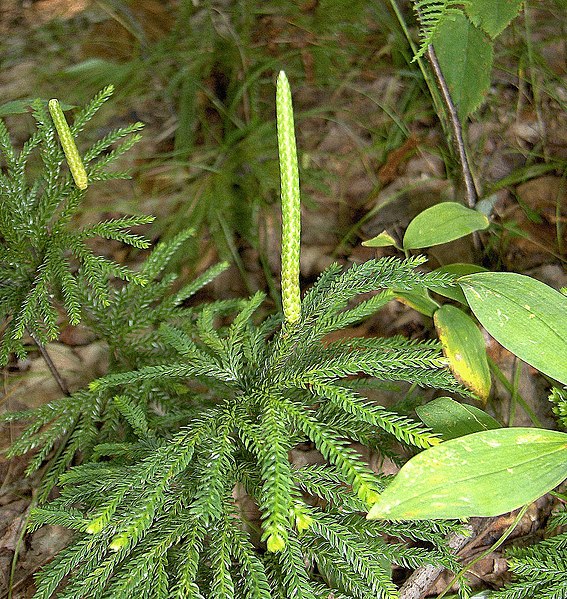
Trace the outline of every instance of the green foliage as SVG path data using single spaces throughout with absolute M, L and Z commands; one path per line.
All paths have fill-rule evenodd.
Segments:
M 455 569 L 456 561 L 446 546 L 445 535 L 458 527 L 444 522 L 366 522 L 362 515 L 378 498 L 406 496 L 386 476 L 372 471 L 351 445 L 352 440 L 400 461 L 399 444 L 426 450 L 413 459 L 427 463 L 421 478 L 438 474 L 427 460 L 431 452 L 444 459 L 458 445 L 462 455 L 482 454 L 477 463 L 490 463 L 495 437 L 530 433 L 501 429 L 481 438 L 480 449 L 469 446 L 470 436 L 442 444 L 435 433 L 394 410 L 385 410 L 372 393 L 392 380 L 467 395 L 449 371 L 439 343 L 341 336 L 340 331 L 367 318 L 398 294 L 417 298 L 455 285 L 452 274 L 418 272 L 424 258 L 370 260 L 344 271 L 337 265 L 330 266 L 307 293 L 292 319 L 263 313 L 264 294 L 256 293 L 252 298 L 188 306 L 187 300 L 226 266 L 218 265 L 175 292 L 174 277 L 163 271 L 192 233 L 185 231 L 153 250 L 137 274 L 96 259 L 79 242 L 96 235 L 144 248 L 146 241 L 124 230 L 149 219 L 122 218 L 75 231 L 68 224 L 82 194 L 67 176 L 59 185 L 62 156 L 41 103 L 35 106 L 39 131 L 50 130 L 49 136 L 37 136 L 46 173 L 32 189 L 48 188 L 47 212 L 33 235 L 44 234 L 44 258 L 31 269 L 37 278 L 54 269 L 42 286 L 22 277 L 32 289 L 20 303 L 6 304 L 6 316 L 29 309 L 17 336 L 4 334 L 2 351 L 24 351 L 12 344 L 28 327 L 42 343 L 57 336 L 57 323 L 51 315 L 60 298 L 73 324 L 81 317 L 108 345 L 111 358 L 109 373 L 72 395 L 30 411 L 6 416 L 7 421 L 28 420 L 31 424 L 11 448 L 12 456 L 34 450 L 29 472 L 49 463 L 40 496 L 42 500 L 57 481 L 62 485 L 60 497 L 32 511 L 31 527 L 57 523 L 75 531 L 75 539 L 39 575 L 37 597 L 150 598 L 259 598 L 278 597 L 395 598 L 391 564 L 413 569 L 428 563 Z M 531 464 L 548 474 L 537 482 L 548 486 L 564 472 L 564 433 L 534 432 L 551 455 L 541 456 L 541 447 L 529 446 Z M 117 139 L 135 131 L 136 125 L 102 139 L 83 155 L 89 182 L 108 177 L 103 168 L 128 148 L 129 141 L 100 157 Z M 309 441 L 325 459 L 325 465 L 296 467 L 289 457 L 297 443 Z M 518 436 L 496 460 L 526 482 L 529 461 L 518 457 Z M 69 132 L 76 136 L 109 93 L 105 91 L 77 117 Z M 482 472 L 475 497 L 485 509 L 496 472 Z M 52 266 L 51 248 L 74 255 L 77 265 Z M 468 489 L 467 471 L 459 461 L 454 480 Z M 531 479 L 524 485 L 527 501 L 543 491 Z M 20 155 L 5 151 L 9 174 L 11 161 L 25 171 Z M 558 415 L 565 414 L 564 398 L 559 390 L 553 397 Z M 468 515 L 459 504 L 459 512 L 427 513 L 427 517 Z M 29 235 L 19 244 L 9 239 L 23 254 L 25 242 L 35 248 Z M 527 555 L 521 554 L 516 571 L 521 578 Z M 110 282 L 117 274 L 127 281 L 121 287 Z M 257 507 L 259 517 L 251 516 L 244 503 Z M 84 463 L 68 469 L 80 451 Z M 556 563 L 554 573 L 559 581 L 562 564 Z
M 18 154 L 11 147 L 5 127 L 1 124 L 2 152 L 8 167 L 1 176 L 3 209 L 0 213 L 1 255 L 0 314 L 4 320 L 0 349 L 1 363 L 6 363 L 11 352 L 25 354 L 24 335 L 28 331 L 39 344 L 57 338 L 59 327 L 58 307 L 63 306 L 72 325 L 82 319 L 109 348 L 111 372 L 118 372 L 165 360 L 172 353 L 166 345 L 155 343 L 156 330 L 162 323 L 190 310 L 181 306 L 227 266 L 221 263 L 175 291 L 171 289 L 177 277 L 163 272 L 176 253 L 193 234 L 190 229 L 155 247 L 136 274 L 91 252 L 85 242 L 96 236 L 115 240 L 143 249 L 149 245 L 141 236 L 126 231 L 129 227 L 151 222 L 149 217 L 124 217 L 76 229 L 72 221 L 84 194 L 67 174 L 60 172 L 63 156 L 55 141 L 54 129 L 42 103 L 37 101 L 34 110 L 39 129 Z M 149 404 L 167 402 L 169 396 L 158 384 L 146 390 L 132 405 L 114 400 L 112 394 L 84 389 L 33 410 L 3 415 L 1 420 L 30 422 L 27 431 L 11 446 L 9 456 L 36 450 L 26 472 L 33 473 L 51 456 L 39 496 L 42 500 L 79 451 L 87 459 L 96 445 L 100 454 L 105 444 L 127 439 L 140 423 L 131 419 L 134 414 L 147 412 Z M 105 167 L 110 164 L 137 140 L 135 135 L 116 147 L 115 142 L 140 128 L 140 123 L 111 132 L 83 154 L 90 180 L 123 177 L 125 173 L 106 172 Z M 83 128 L 113 91 L 107 87 L 77 115 L 71 131 L 75 134 Z M 43 167 L 34 183 L 28 183 L 27 162 L 36 147 Z M 118 276 L 128 281 L 120 287 L 111 283 Z M 179 417 L 188 411 L 187 406 L 180 406 Z
M 486 229 L 489 225 L 489 220 L 485 215 L 475 210 L 470 209 L 456 202 L 442 202 L 425 210 L 416 216 L 407 227 L 403 240 L 403 248 L 407 250 L 430 247 L 458 239 L 478 230 Z
M 463 3 L 455 0 L 415 0 L 412 4 L 420 25 L 420 46 L 414 58 L 416 60 L 425 54 L 428 46 L 433 43 L 434 38 L 438 32 L 439 28 L 447 21 L 452 22 L 457 15 L 462 15 L 462 9 Z
M 504 590 L 495 592 L 489 595 L 495 599 L 530 599 L 536 597 L 540 599 L 555 599 L 567 596 L 567 553 L 565 549 L 567 545 L 567 532 L 560 532 L 530 547 L 512 549 L 508 552 L 509 566 L 514 575 L 514 581 L 508 585 Z M 557 529 L 564 531 L 567 524 L 567 510 L 563 509 L 552 518 L 548 525 L 548 530 L 552 532 Z
M 195 596 L 209 588 L 212 597 L 267 597 L 278 592 L 287 597 L 298 587 L 308 597 L 319 597 L 321 584 L 331 592 L 334 580 L 349 597 L 395 596 L 389 572 L 371 559 L 385 549 L 381 534 L 398 532 L 383 523 L 366 530 L 359 512 L 372 502 L 387 481 L 369 470 L 347 443 L 347 438 L 387 447 L 385 433 L 404 443 L 425 448 L 438 440 L 421 426 L 370 401 L 363 393 L 366 376 L 382 380 L 404 380 L 457 391 L 461 389 L 448 373 L 437 345 L 397 339 L 347 339 L 326 343 L 323 337 L 364 316 L 364 303 L 348 308 L 348 301 L 371 289 L 395 287 L 407 288 L 442 279 L 414 271 L 419 259 L 404 261 L 388 259 L 356 265 L 343 273 L 336 265 L 325 272 L 304 299 L 301 320 L 280 330 L 281 318 L 254 318 L 263 298 L 261 293 L 242 303 L 232 319 L 212 326 L 225 311 L 223 303 L 210 304 L 198 315 L 187 313 L 176 327 L 163 325 L 159 337 L 177 356 L 164 363 L 106 376 L 92 383 L 90 392 L 119 394 L 114 402 L 140 440 L 102 449 L 114 459 L 76 467 L 63 476 L 62 496 L 33 514 L 34 525 L 58 520 L 78 532 L 77 540 L 42 575 L 37 597 L 47 599 L 71 567 L 75 573 L 60 597 L 71 597 L 80 588 L 91 597 L 127 597 L 129 592 L 149 593 L 147 572 L 158 568 L 164 580 L 164 597 Z M 134 403 L 155 384 L 170 389 L 172 405 L 162 404 L 162 411 L 176 410 L 186 395 L 176 389 L 198 386 L 211 407 L 172 425 L 165 436 L 151 431 L 166 415 L 147 414 Z M 387 549 L 391 561 L 415 566 L 431 560 L 451 565 L 451 557 L 442 547 L 440 530 L 428 524 L 416 527 L 411 538 L 432 538 L 437 548 L 432 553 L 398 545 Z M 240 507 L 231 494 L 240 485 L 259 507 L 262 516 L 260 541 L 254 541 L 237 516 Z M 326 458 L 328 466 L 294 469 L 287 454 L 297 442 L 310 439 Z M 303 493 L 328 499 L 324 508 L 315 508 Z M 345 383 L 355 374 L 360 379 L 356 391 Z M 371 299 L 372 312 L 391 295 L 379 294 L 381 302 Z M 305 569 L 305 563 L 317 565 L 318 574 Z
M 477 26 L 481 28 L 493 38 L 500 34 L 518 14 L 522 6 L 522 0 L 471 0 L 465 4 L 465 11 L 473 23 Z
M 473 24 L 463 13 L 455 16 L 453 21 L 446 20 L 438 28 L 433 44 L 442 72 L 461 120 L 465 119 L 479 108 L 487 93 L 490 86 L 493 61 L 493 45 L 491 39 L 480 29 Z
M 467 208 L 461 204 L 454 202 L 442 202 L 425 210 L 416 216 L 409 224 L 404 235 L 402 247 L 398 247 L 396 241 L 388 232 L 384 231 L 374 238 L 363 242 L 366 247 L 382 247 L 393 246 L 403 250 L 421 249 L 446 243 L 463 237 L 476 231 L 486 229 L 490 224 L 488 218 L 478 211 Z
M 116 219 L 77 229 L 72 220 L 85 192 L 77 187 L 70 176 L 62 169 L 63 153 L 56 140 L 55 128 L 42 101 L 33 102 L 33 115 L 37 124 L 37 130 L 18 152 L 12 145 L 5 124 L 0 121 L 0 150 L 6 168 L 0 175 L 0 319 L 4 322 L 0 352 L 0 365 L 6 364 L 10 353 L 15 351 L 20 357 L 26 354 L 23 337 L 27 332 L 41 343 L 56 339 L 59 329 L 59 316 L 52 298 L 61 296 L 70 324 L 77 324 L 81 318 L 81 290 L 87 284 L 92 292 L 94 301 L 102 305 L 109 304 L 109 280 L 115 277 L 142 284 L 146 281 L 143 277 L 101 256 L 94 255 L 86 243 L 91 237 L 100 236 L 142 248 L 148 247 L 148 242 L 140 236 L 124 231 L 130 227 L 151 222 L 153 218 L 144 216 Z M 138 123 L 132 126 L 115 130 L 88 150 L 84 156 L 89 180 L 94 181 L 126 177 L 127 173 L 106 171 L 107 167 L 140 138 L 135 133 L 142 125 Z M 75 136 L 113 92 L 107 87 L 77 114 L 71 133 Z M 28 181 L 30 159 L 38 154 L 43 168 L 33 182 Z M 127 139 L 106 154 L 101 153 L 129 134 Z
M 457 2 L 453 0 L 414 0 L 412 4 L 420 26 L 420 44 L 413 60 L 421 58 L 426 52 L 430 44 L 434 48 L 444 77 L 447 83 L 460 118 L 465 119 L 479 107 L 489 89 L 493 58 L 493 41 L 509 24 L 517 16 L 522 4 L 522 0 L 468 0 L 464 2 Z
M 486 430 L 446 441 L 419 454 L 406 463 L 392 483 L 382 494 L 369 513 L 368 518 L 408 519 L 488 517 L 502 514 L 534 501 L 560 484 L 567 476 L 567 434 L 562 432 L 531 428 L 502 428 L 491 430 Z
M 21 421 L 30 423 L 23 435 L 12 444 L 9 451 L 10 456 L 20 455 L 32 450 L 37 450 L 27 469 L 29 475 L 42 466 L 55 447 L 59 446 L 56 458 L 51 460 L 43 481 L 39 499 L 44 499 L 61 474 L 72 462 L 79 450 L 85 458 L 91 457 L 94 449 L 99 457 L 116 450 L 115 441 L 127 442 L 142 431 L 148 431 L 148 419 L 160 430 L 169 428 L 199 409 L 201 402 L 188 406 L 187 399 L 193 395 L 190 390 L 173 388 L 166 382 L 159 382 L 147 387 L 135 398 L 128 394 L 116 397 L 109 391 L 98 389 L 84 389 L 35 409 L 5 414 L 0 419 L 9 422 Z M 131 282 L 121 288 L 109 288 L 109 304 L 102 305 L 91 290 L 85 287 L 79 294 L 85 322 L 109 348 L 110 372 L 119 372 L 172 358 L 174 354 L 166 343 L 156 342 L 156 331 L 159 326 L 182 315 L 195 315 L 193 309 L 181 305 L 227 266 L 222 263 L 210 269 L 193 281 L 172 292 L 171 288 L 177 276 L 169 275 L 157 280 L 177 251 L 192 233 L 189 229 L 169 241 L 158 244 L 146 260 L 139 273 L 148 282 L 144 286 Z M 156 411 L 167 406 L 172 410 L 168 416 L 156 420 Z
M 567 428 L 567 389 L 560 389 L 555 386 L 552 390 L 550 397 L 550 401 L 554 404 L 553 411 L 557 417 L 563 428 Z
M 344 271 L 336 264 L 327 269 L 304 297 L 298 320 L 282 324 L 282 315 L 259 315 L 265 296 L 260 292 L 248 299 L 187 306 L 184 302 L 225 267 L 221 264 L 173 292 L 174 275 L 164 275 L 164 269 L 192 233 L 188 230 L 155 248 L 136 275 L 129 274 L 124 285 L 110 285 L 109 273 L 95 281 L 86 258 L 75 279 L 77 313 L 109 347 L 110 373 L 75 393 L 30 411 L 5 415 L 4 421 L 28 420 L 29 426 L 11 448 L 11 456 L 34 451 L 28 472 L 49 463 L 39 496 L 43 501 L 56 481 L 61 484 L 61 496 L 33 511 L 31 527 L 52 523 L 75 530 L 75 540 L 40 574 L 36 597 L 167 597 L 324 597 L 334 590 L 342 597 L 395 597 L 390 571 L 391 562 L 412 568 L 431 562 L 453 568 L 457 565 L 443 539 L 454 525 L 426 523 L 410 528 L 382 523 L 366 527 L 362 514 L 389 481 L 371 470 L 349 443 L 354 440 L 391 456 L 395 442 L 423 449 L 440 442 L 427 428 L 376 403 L 370 396 L 375 387 L 392 380 L 466 393 L 450 373 L 437 343 L 392 339 L 341 338 L 335 334 L 373 314 L 393 297 L 393 289 L 409 291 L 429 285 L 441 287 L 454 284 L 451 275 L 419 273 L 423 258 L 371 260 Z M 97 235 L 145 247 L 145 241 L 122 230 L 138 221 L 127 218 L 91 226 L 80 233 L 86 237 Z M 296 468 L 288 459 L 291 448 L 309 439 L 325 458 L 326 465 Z M 91 161 L 112 142 L 106 137 L 83 155 L 90 182 L 100 176 L 99 163 Z M 241 497 L 246 497 L 259 509 L 260 520 L 249 520 L 242 510 Z M 76 135 L 97 107 L 90 106 L 78 116 L 71 130 Z M 50 193 L 82 194 L 67 176 L 63 187 L 53 186 Z M 430 549 L 410 546 L 406 541 L 428 541 Z M 72 231 L 62 238 L 77 253 Z M 384 535 L 398 537 L 400 543 L 385 544 Z M 69 469 L 79 451 L 84 463 Z M 45 239 L 47 254 L 58 238 Z M 52 152 L 61 163 L 62 155 L 54 143 Z M 10 352 L 9 338 L 3 338 L 3 350 Z M 64 286 L 59 297 L 69 306 Z M 373 294 L 360 302 L 360 294 Z
M 416 412 L 420 419 L 433 431 L 437 433 L 445 440 L 456 438 L 476 432 L 495 429 L 501 427 L 500 423 L 484 411 L 472 405 L 460 403 L 448 397 L 440 397 L 416 408 Z
M 459 283 L 474 314 L 485 328 L 496 340 L 522 359 L 563 384 L 567 383 L 567 297 L 541 282 L 526 276 L 514 273 L 474 273 L 460 278 Z

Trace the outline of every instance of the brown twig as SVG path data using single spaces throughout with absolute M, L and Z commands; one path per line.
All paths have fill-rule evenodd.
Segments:
M 427 57 L 430 64 L 438 87 L 442 97 L 453 133 L 452 139 L 459 163 L 464 184 L 467 204 L 471 210 L 475 208 L 478 198 L 478 194 L 475 186 L 467 156 L 463 135 L 462 127 L 457 110 L 453 101 L 446 81 L 444 77 L 435 52 L 433 45 L 429 45 L 427 51 Z
M 71 395 L 67 384 L 65 380 L 59 372 L 56 366 L 49 355 L 45 347 L 38 337 L 36 336 L 34 332 L 28 329 L 28 333 L 34 342 L 47 366 L 60 389 L 64 395 L 69 396 Z
M 445 568 L 428 564 L 417 569 L 413 573 L 405 582 L 401 587 L 399 591 L 399 599 L 420 599 L 426 595 L 428 590 L 435 582 Z M 456 533 L 452 533 L 447 540 L 447 546 L 452 549 L 456 553 L 466 545 L 472 538 Z M 472 533 L 472 527 L 470 529 Z
M 429 589 L 431 588 L 445 568 L 431 565 L 426 565 L 415 570 L 411 576 L 404 582 L 399 591 L 399 599 L 421 599 L 427 595 Z M 469 532 L 469 536 L 453 533 L 447 537 L 447 545 L 457 554 L 476 546 L 489 533 L 493 530 L 493 525 L 502 518 L 472 518 L 466 528 Z

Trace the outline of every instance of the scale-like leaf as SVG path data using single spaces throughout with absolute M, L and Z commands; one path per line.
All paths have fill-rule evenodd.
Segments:
M 562 432 L 527 428 L 508 428 L 480 432 L 450 440 L 420 453 L 405 464 L 393 481 L 380 496 L 368 514 L 367 519 L 413 520 L 451 518 L 488 517 L 502 514 L 534 501 L 561 483 L 567 476 L 567 434 Z
M 513 273 L 497 273 L 488 272 L 472 274 L 462 277 L 458 281 L 474 314 L 487 331 L 502 345 L 523 360 L 563 384 L 567 384 L 567 297 L 541 282 L 526 276 Z

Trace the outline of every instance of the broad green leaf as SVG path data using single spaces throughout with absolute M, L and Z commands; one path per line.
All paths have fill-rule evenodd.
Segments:
M 487 228 L 490 220 L 484 215 L 455 202 L 442 202 L 425 210 L 416 216 L 409 224 L 404 235 L 403 244 L 404 249 L 413 249 L 429 247 L 445 243 L 467 235 L 475 231 Z
M 487 272 L 486 268 L 474 264 L 464 263 L 454 263 L 439 268 L 433 271 L 436 273 L 443 273 L 452 274 L 458 276 L 479 272 Z M 430 290 L 438 294 L 451 299 L 465 305 L 468 305 L 466 299 L 460 287 L 456 286 L 450 287 L 428 286 Z
M 457 379 L 484 401 L 486 401 L 490 392 L 491 384 L 491 377 L 486 354 L 485 343 L 482 334 L 474 321 L 459 308 L 446 304 L 436 311 L 434 315 L 434 323 L 445 355 L 449 361 L 449 367 Z
M 563 384 L 567 384 L 567 297 L 543 283 L 529 277 L 513 273 L 500 273 L 486 272 L 463 276 L 458 280 L 473 313 L 487 331 L 504 347 L 529 364 Z
M 416 408 L 416 412 L 420 419 L 434 432 L 440 434 L 444 441 L 481 431 L 501 428 L 500 424 L 490 415 L 474 406 L 462 404 L 448 397 L 439 397 L 424 405 Z
M 416 520 L 450 518 L 487 517 L 500 515 L 532 502 L 557 486 L 567 477 L 567 434 L 562 432 L 530 428 L 505 428 L 480 432 L 447 441 L 421 452 L 406 463 L 370 510 L 367 519 Z
M 470 19 L 476 26 L 481 28 L 493 38 L 500 34 L 517 15 L 521 7 L 523 0 L 471 0 L 465 4 L 465 10 Z
M 478 28 L 463 14 L 457 14 L 451 19 L 445 20 L 439 27 L 433 43 L 441 69 L 450 91 L 451 96 L 457 108 L 459 116 L 462 121 L 478 108 L 490 86 L 493 57 L 492 41 L 482 30 Z
M 439 308 L 439 304 L 430 298 L 425 288 L 406 291 L 395 291 L 395 298 L 402 303 L 429 317 L 433 317 L 433 315 Z
M 369 240 L 362 242 L 362 245 L 368 247 L 384 247 L 393 246 L 399 249 L 396 240 L 385 230 L 377 236 Z

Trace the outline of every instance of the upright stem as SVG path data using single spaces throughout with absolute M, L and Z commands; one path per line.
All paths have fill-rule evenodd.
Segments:
M 67 396 L 71 395 L 65 379 L 62 377 L 43 344 L 33 331 L 28 330 L 28 332 L 38 349 L 41 355 L 52 375 L 63 394 Z
M 299 280 L 300 266 L 300 234 L 301 226 L 298 164 L 295 137 L 292 100 L 290 86 L 285 74 L 282 70 L 277 78 L 276 101 L 277 129 L 281 184 L 282 227 L 281 272 L 282 303 L 285 322 L 292 325 L 301 318 L 301 305 Z
M 427 56 L 430 64 L 438 87 L 440 91 L 451 126 L 453 143 L 458 159 L 465 187 L 466 199 L 469 208 L 474 209 L 477 202 L 478 196 L 472 175 L 466 152 L 461 123 L 447 84 L 439 64 L 433 45 L 429 45 L 427 51 Z

